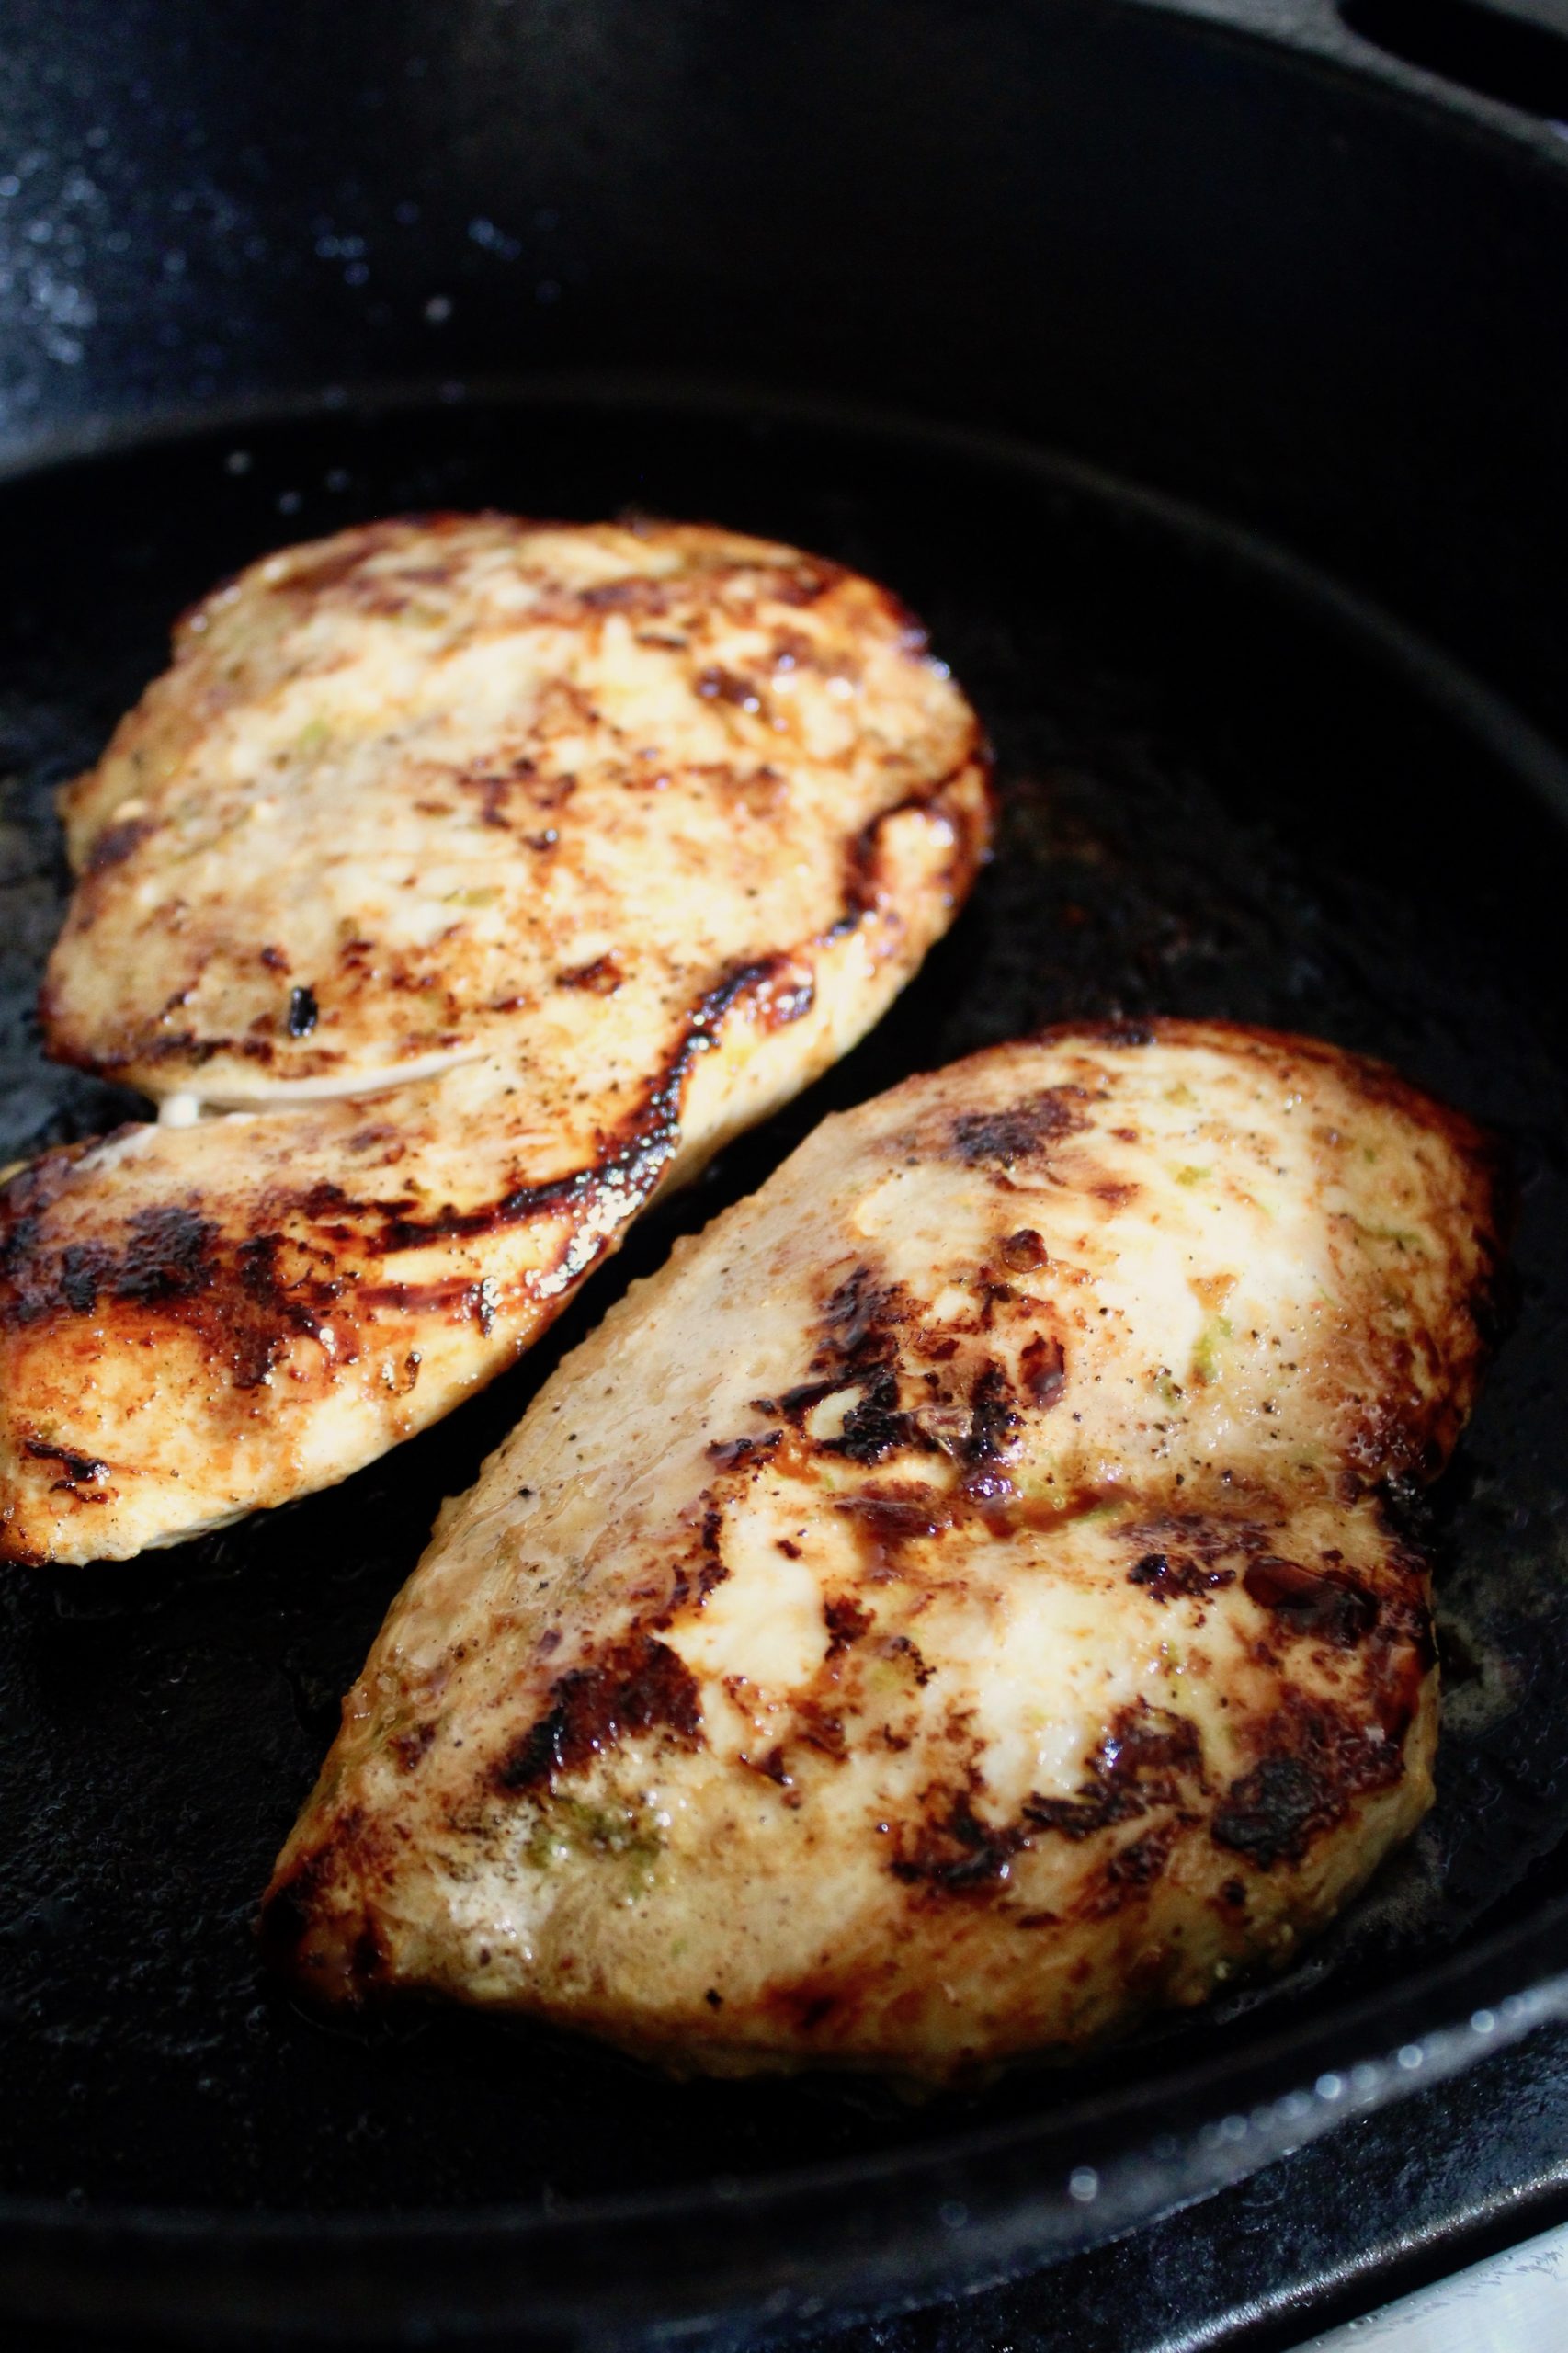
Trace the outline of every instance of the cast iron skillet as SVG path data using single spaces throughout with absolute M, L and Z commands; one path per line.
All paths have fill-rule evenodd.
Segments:
M 486 1398 L 334 1494 L 165 1557 L 104 1571 L 10 1574 L 0 1593 L 0 2312 L 46 2324 L 210 2340 L 463 2329 L 542 2347 L 713 2327 L 735 2336 L 935 2293 L 1085 2245 L 1567 2009 L 1564 1321 L 1568 1314 L 1568 1118 L 1558 935 L 1568 882 L 1568 774 L 1559 757 L 1562 584 L 1564 179 L 1552 135 L 1489 103 L 1453 107 L 1405 74 L 1369 79 L 1324 10 L 1296 10 L 1294 52 L 1131 6 L 953 8 L 737 17 L 714 6 L 632 10 L 366 10 L 286 44 L 259 6 L 187 32 L 185 13 L 104 9 L 90 41 L 22 8 L 0 188 L 8 482 L 0 487 L 1 1155 L 94 1129 L 126 1106 L 40 1060 L 28 1009 L 62 886 L 49 799 L 154 668 L 177 606 L 263 547 L 396 507 L 490 504 L 571 516 L 635 506 L 781 533 L 882 575 L 923 612 L 995 735 L 1006 812 L 998 857 L 967 915 L 888 1022 L 821 1087 L 646 1225 L 544 1347 Z M 766 1173 L 826 1108 L 1049 1017 L 1155 1009 L 1270 1021 L 1378 1051 L 1503 1131 L 1519 1186 L 1517 1312 L 1469 1438 L 1418 1526 L 1437 1563 L 1449 1705 L 1437 1808 L 1415 1844 L 1297 1972 L 1098 2061 L 913 2109 L 868 2086 L 676 2086 L 587 2047 L 434 2009 L 327 2026 L 265 1983 L 247 1933 L 256 1891 L 330 1734 L 337 1700 L 434 1514 L 623 1282 Z M 420 339 L 453 331 L 455 358 L 435 383 Z

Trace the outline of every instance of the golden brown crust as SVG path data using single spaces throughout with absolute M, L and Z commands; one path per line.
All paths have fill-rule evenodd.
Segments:
M 873 584 L 794 551 L 696 527 L 571 527 L 452 517 L 378 524 L 266 560 L 199 606 L 176 633 L 176 660 L 63 803 L 80 883 L 44 989 L 51 1047 L 142 1086 L 175 1111 L 242 1106 L 246 1117 L 136 1131 L 44 1158 L 0 1189 L 0 1552 L 15 1559 L 117 1557 L 335 1480 L 455 1404 L 528 1346 L 650 1196 L 814 1075 L 873 1020 L 953 917 L 986 847 L 991 788 L 976 721 L 899 606 Z
M 559 1370 L 471 1495 L 450 1508 L 346 1704 L 343 1730 L 273 1880 L 264 1922 L 273 1958 L 326 1999 L 410 1986 L 545 2015 L 686 2066 L 874 2065 L 945 2077 L 1025 2050 L 1089 2041 L 1160 2004 L 1195 2002 L 1238 1967 L 1278 1964 L 1340 1904 L 1429 1803 L 1437 1694 L 1426 1566 L 1388 1518 L 1388 1486 L 1438 1469 L 1474 1394 L 1498 1260 L 1494 1166 L 1479 1131 L 1378 1066 L 1317 1043 L 1216 1022 L 1075 1026 L 971 1058 L 826 1123 L 767 1185 L 638 1289 Z

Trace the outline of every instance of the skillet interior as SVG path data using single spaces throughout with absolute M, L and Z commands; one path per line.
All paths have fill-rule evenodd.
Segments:
M 1073 2073 L 1074 2086 L 1134 2081 L 1170 2056 L 1238 2055 L 1268 2027 L 1408 1973 L 1469 1934 L 1568 1888 L 1568 1613 L 1562 1597 L 1568 1275 L 1568 1106 L 1555 981 L 1568 838 L 1504 757 L 1333 611 L 1289 592 L 1262 561 L 1082 476 L 937 438 L 730 405 L 540 397 L 368 416 L 341 413 L 141 448 L 17 481 L 0 491 L 0 1157 L 122 1117 L 125 1098 L 41 1062 L 28 1007 L 63 888 L 50 789 L 85 760 L 161 659 L 171 614 L 223 572 L 271 545 L 377 511 L 481 503 L 577 517 L 638 505 L 792 537 L 883 576 L 922 612 L 994 734 L 1006 814 L 997 860 L 960 926 L 880 1031 L 819 1088 L 645 1226 L 541 1348 L 489 1395 L 335 1493 L 175 1553 L 105 1571 L 8 1574 L 0 1591 L 0 2075 L 7 2090 L 0 2189 L 80 2202 L 322 2212 L 539 2206 L 653 2183 L 670 2189 L 921 2144 L 1060 2101 L 1061 2079 L 1021 2074 L 972 2103 L 913 2110 L 875 2088 L 840 2085 L 673 2086 L 594 2050 L 460 2016 L 409 2011 L 356 2028 L 311 2020 L 261 1979 L 245 1924 L 385 1604 L 415 1559 L 441 1495 L 464 1485 L 562 1349 L 684 1229 L 754 1186 L 828 1107 L 1048 1018 L 1155 1009 L 1300 1027 L 1378 1053 L 1506 1133 L 1519 1176 L 1518 1314 L 1459 1460 L 1424 1520 L 1439 1568 L 1449 1699 L 1437 1809 L 1415 1844 L 1293 1979 Z

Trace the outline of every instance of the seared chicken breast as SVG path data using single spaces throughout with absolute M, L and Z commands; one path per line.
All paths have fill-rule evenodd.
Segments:
M 161 1121 L 42 1156 L 0 1189 L 0 1550 L 13 1559 L 123 1557 L 335 1482 L 449 1409 L 526 1347 L 653 1194 L 813 1078 L 875 1020 L 954 915 L 984 848 L 989 813 L 987 767 L 973 714 L 905 611 L 872 583 L 791 549 L 700 527 L 546 527 L 485 515 L 378 523 L 267 558 L 185 617 L 172 664 L 63 802 L 78 886 L 42 992 L 49 1047 L 156 1097 Z
M 1315 1042 L 1213 1023 L 1066 1029 L 980 1054 L 825 1122 L 769 1181 L 633 1290 L 560 1368 L 468 1496 L 451 1505 L 381 1634 L 266 1900 L 263 1932 L 278 1962 L 327 2001 L 413 1987 L 582 2028 L 679 2067 L 725 2072 L 830 2063 L 942 2079 L 1035 2049 L 1083 2045 L 1157 2006 L 1198 2002 L 1234 1971 L 1288 1961 L 1429 1804 L 1437 1699 L 1426 1566 L 1388 1515 L 1389 1483 L 1429 1479 L 1447 1459 L 1473 1397 L 1497 1247 L 1490 1160 L 1476 1131 L 1375 1064 Z

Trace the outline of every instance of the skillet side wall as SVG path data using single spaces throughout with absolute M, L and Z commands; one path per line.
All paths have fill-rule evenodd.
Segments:
M 609 365 L 798 388 L 1020 431 L 1267 530 L 1392 607 L 1551 726 L 1563 718 L 1568 540 L 1555 524 L 1568 470 L 1567 155 L 1550 130 L 1407 72 L 1342 31 L 1327 0 L 1212 0 L 1202 24 L 1131 0 L 804 0 L 782 9 L 723 0 L 585 0 L 567 9 L 539 0 L 349 0 L 335 9 L 187 8 L 175 0 L 15 0 L 0 72 L 0 459 L 174 414 L 418 382 L 460 392 L 477 379 Z M 1303 36 L 1314 54 L 1240 37 L 1213 17 Z

